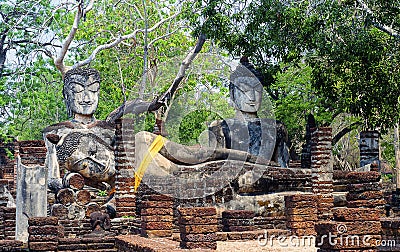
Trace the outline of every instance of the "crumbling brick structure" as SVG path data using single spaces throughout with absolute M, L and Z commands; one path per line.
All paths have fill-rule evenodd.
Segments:
M 194 207 L 190 208 L 179 208 L 179 223 L 181 243 L 180 244 L 182 248 L 193 249 L 201 248 L 206 249 L 217 249 L 216 234 L 218 230 L 217 220 L 216 215 L 216 209 L 213 207 Z

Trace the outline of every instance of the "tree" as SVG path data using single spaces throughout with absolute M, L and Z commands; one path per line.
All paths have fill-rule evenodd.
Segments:
M 51 12 L 50 1 L 2 1 L 0 4 L 0 127 L 0 138 L 7 138 L 7 136 L 18 136 L 22 138 L 36 138 L 40 137 L 40 131 L 31 129 L 42 126 L 63 118 L 57 110 L 62 104 L 60 99 L 56 99 L 54 95 L 60 90 L 55 88 L 53 75 L 49 70 L 49 62 L 40 57 L 39 50 L 43 47 L 48 45 L 48 41 L 44 41 L 44 36 L 48 31 L 48 26 L 52 21 L 46 18 Z M 51 115 L 43 115 L 51 111 Z M 28 110 L 25 108 L 32 108 Z
M 277 78 L 293 66 L 302 69 L 302 62 L 311 67 L 311 88 L 319 102 L 319 111 L 330 112 L 333 117 L 323 123 L 328 124 L 339 114 L 346 112 L 358 117 L 362 120 L 354 122 L 340 132 L 334 138 L 334 143 L 346 133 L 358 126 L 363 125 L 368 128 L 390 129 L 399 118 L 399 84 L 396 77 L 399 70 L 398 63 L 398 38 L 400 5 L 398 0 L 386 1 L 364 1 L 358 0 L 336 1 L 291 1 L 267 0 L 238 3 L 234 1 L 198 1 L 201 11 L 190 17 L 193 25 L 204 19 L 204 24 L 197 25 L 197 32 L 203 32 L 217 41 L 234 56 L 246 55 L 253 61 L 262 75 L 262 82 L 278 106 L 286 99 L 285 88 L 276 84 Z
M 23 68 L 12 68 L 14 72 L 18 69 L 18 75 L 2 78 L 0 85 L 2 112 L 2 128 L 5 134 L 31 139 L 41 137 L 40 131 L 49 124 L 67 119 L 60 90 L 62 86 L 60 81 L 63 75 L 69 68 L 78 67 L 90 64 L 102 72 L 103 81 L 100 106 L 96 115 L 99 118 L 104 118 L 118 105 L 130 98 L 140 97 L 150 99 L 160 90 L 170 83 L 152 83 L 155 72 L 146 70 L 155 68 L 167 58 L 187 51 L 195 43 L 185 34 L 186 24 L 180 17 L 182 6 L 178 1 L 159 2 L 133 1 L 87 1 L 81 0 L 62 2 L 42 5 L 36 1 L 10 1 L 3 4 L 7 7 L 12 6 L 16 9 L 31 10 L 28 14 L 21 17 L 20 23 L 31 27 L 19 26 L 15 34 L 26 37 L 19 39 L 18 52 L 30 53 L 31 62 L 22 64 Z M 15 48 L 16 39 L 4 44 L 6 49 Z M 21 13 L 14 10 L 9 11 L 16 19 Z M 22 54 L 18 54 L 14 59 L 21 60 Z M 3 20 L 5 16 L 2 7 L 1 12 Z M 7 37 L 10 34 L 6 27 Z M 33 33 L 35 29 L 40 32 Z

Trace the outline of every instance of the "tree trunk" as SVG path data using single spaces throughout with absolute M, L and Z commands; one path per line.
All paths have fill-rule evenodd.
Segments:
M 396 176 L 396 189 L 399 190 L 400 188 L 400 148 L 399 129 L 399 123 L 396 123 L 396 124 L 394 128 L 394 144 L 396 167 L 395 166 Z

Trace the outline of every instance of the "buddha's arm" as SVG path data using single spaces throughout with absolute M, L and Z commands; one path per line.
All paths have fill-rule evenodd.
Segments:
M 199 164 L 211 161 L 220 160 L 237 160 L 245 162 L 258 163 L 264 164 L 268 163 L 267 161 L 243 151 L 221 148 L 211 149 L 213 148 L 199 147 L 199 148 L 188 146 L 183 145 L 164 139 L 164 145 L 159 153 L 166 158 L 176 164 L 188 165 L 192 165 Z M 151 144 L 157 136 L 149 132 L 140 132 L 135 135 L 142 140 L 140 141 L 145 141 L 147 146 L 150 146 Z

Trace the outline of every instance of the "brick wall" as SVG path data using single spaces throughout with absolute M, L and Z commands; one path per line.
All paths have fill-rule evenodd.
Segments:
M 116 169 L 116 191 L 115 195 L 116 203 L 117 217 L 127 217 L 125 216 L 136 217 L 136 198 L 134 190 L 134 173 L 135 143 L 134 131 L 133 129 L 134 121 L 130 119 L 117 120 L 115 133 L 116 139 L 115 159 Z

